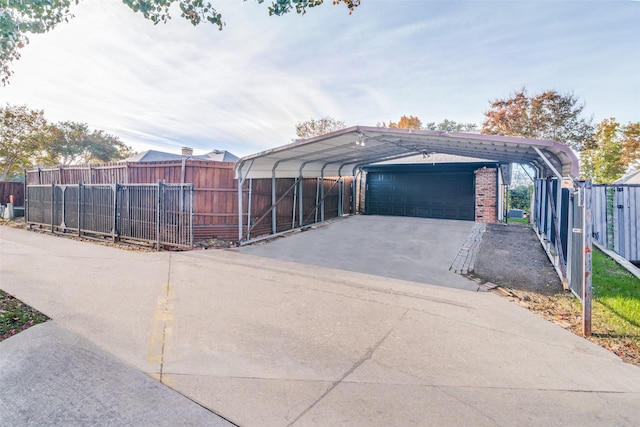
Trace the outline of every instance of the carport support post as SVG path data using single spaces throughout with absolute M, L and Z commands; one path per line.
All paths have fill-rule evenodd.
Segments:
M 318 206 L 320 202 L 320 179 L 318 176 L 316 179 L 316 191 L 315 212 L 314 223 L 318 223 Z
M 362 172 L 358 171 L 357 173 L 354 168 L 352 184 L 352 197 L 351 204 L 350 209 L 351 207 L 351 212 L 354 216 L 356 213 L 356 198 L 357 194 L 356 189 L 357 175 Z
M 238 187 L 237 191 L 238 195 L 238 242 L 241 243 L 243 236 L 243 216 L 242 191 L 243 179 L 241 175 L 241 169 L 239 169 L 239 175 L 237 181 Z
M 242 172 L 242 167 L 244 166 L 244 162 L 242 162 L 237 170 L 238 178 L 237 177 L 238 187 L 238 242 L 241 243 L 243 236 L 243 207 L 242 198 L 243 200 L 242 188 L 247 176 L 253 165 L 253 160 L 251 160 L 248 168 L 243 177 Z M 248 219 L 248 228 L 250 222 Z
M 325 203 L 324 186 L 325 188 L 324 179 L 324 165 L 321 171 L 321 178 L 320 176 L 321 184 L 321 222 L 325 222 Z
M 276 183 L 275 170 L 272 171 L 271 187 L 272 219 L 272 234 L 276 234 L 277 230 L 277 220 L 276 197 Z
M 299 213 L 299 226 L 302 227 L 304 219 L 303 218 L 303 179 L 302 175 L 300 175 L 299 180 L 299 193 L 298 197 Z
M 247 218 L 247 228 L 248 226 L 247 235 L 247 239 L 250 239 L 250 233 L 252 224 L 251 221 L 252 193 L 252 178 L 250 178 L 249 181 L 248 197 Z
M 292 224 L 291 229 L 295 228 L 296 213 L 297 195 L 297 184 L 298 178 L 295 178 L 295 181 L 293 187 L 293 192 L 292 213 Z
M 337 214 L 338 218 L 343 216 L 344 192 L 344 179 L 340 176 L 338 179 L 338 210 Z

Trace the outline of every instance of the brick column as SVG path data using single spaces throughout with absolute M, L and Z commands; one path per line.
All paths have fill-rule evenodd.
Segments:
M 484 167 L 475 171 L 475 221 L 485 223 L 493 223 L 497 222 L 496 208 L 497 204 L 497 169 Z

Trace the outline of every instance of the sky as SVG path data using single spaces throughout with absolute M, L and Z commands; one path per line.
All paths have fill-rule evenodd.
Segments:
M 211 0 L 227 24 L 221 32 L 212 24 L 191 25 L 175 11 L 170 23 L 155 25 L 117 0 L 83 0 L 72 9 L 74 18 L 46 34 L 30 36 L 30 43 L 21 50 L 22 59 L 14 63 L 10 84 L 0 88 L 0 103 L 42 109 L 51 122 L 74 120 L 115 135 L 138 152 L 150 149 L 179 153 L 182 146 L 194 147 L 196 155 L 220 148 L 242 156 L 292 142 L 297 122 L 329 116 L 352 125 L 374 126 L 381 122 L 397 121 L 402 115 L 415 115 L 424 123 L 448 120 L 481 124 L 491 100 L 508 97 L 525 85 L 531 95 L 550 89 L 573 94 L 585 103 L 584 114 L 597 122 L 612 116 L 622 123 L 640 121 L 640 1 L 477 1 L 361 0 L 361 4 L 350 16 L 345 5 L 333 6 L 331 0 L 302 16 L 291 14 L 280 17 L 268 17 L 268 0 L 261 4 L 253 0 Z

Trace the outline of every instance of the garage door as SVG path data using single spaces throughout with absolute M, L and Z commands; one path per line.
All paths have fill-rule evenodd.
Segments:
M 475 220 L 475 197 L 474 170 L 467 169 L 454 171 L 409 172 L 391 171 L 370 171 L 367 175 L 367 188 L 365 197 L 366 213 L 377 215 L 390 215 L 463 220 Z

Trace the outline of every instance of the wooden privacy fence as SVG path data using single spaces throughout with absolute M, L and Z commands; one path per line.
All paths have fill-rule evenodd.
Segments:
M 232 241 L 240 240 L 238 182 L 234 177 L 234 163 L 185 159 L 159 162 L 119 163 L 98 164 L 34 169 L 27 172 L 28 185 L 48 185 L 52 184 L 69 185 L 81 182 L 88 184 L 155 184 L 159 181 L 169 184 L 193 184 L 193 225 L 194 241 L 201 241 L 215 238 Z M 252 238 L 273 233 L 272 216 L 276 218 L 275 225 L 276 233 L 353 212 L 351 192 L 353 178 L 304 178 L 300 180 L 289 178 L 279 178 L 275 180 L 275 197 L 278 203 L 273 206 L 273 179 L 249 179 L 244 182 L 241 189 L 242 219 L 242 235 Z M 317 199 L 322 187 L 325 195 L 321 205 Z
M 14 206 L 24 206 L 24 182 L 0 182 L 0 205 L 5 205 L 10 202 L 10 196 L 13 196 L 14 202 Z
M 46 226 L 53 232 L 75 232 L 79 236 L 88 234 L 110 236 L 114 239 L 124 239 L 153 243 L 159 248 L 163 246 L 192 247 L 193 243 L 193 187 L 189 184 L 147 184 L 107 185 L 103 184 L 83 185 L 28 185 L 25 214 L 26 222 L 30 225 Z
M 603 246 L 614 251 L 629 261 L 640 262 L 640 185 L 622 184 L 624 185 L 594 185 L 592 189 L 593 195 L 593 207 L 594 239 Z

